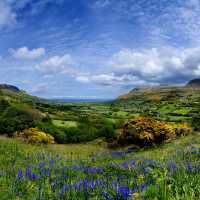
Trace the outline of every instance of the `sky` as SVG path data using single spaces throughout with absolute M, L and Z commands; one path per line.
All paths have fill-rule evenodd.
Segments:
M 33 95 L 48 98 L 114 98 L 136 87 L 155 86 L 169 84 L 184 84 L 191 79 L 200 77 L 200 0 L 0 0 L 0 83 L 5 83 L 15 85 Z

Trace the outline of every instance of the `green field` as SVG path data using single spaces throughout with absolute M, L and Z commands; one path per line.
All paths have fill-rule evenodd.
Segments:
M 78 125 L 79 124 L 75 121 L 67 121 L 57 120 L 53 120 L 53 124 L 56 126 L 61 127 L 71 128 L 72 127 L 77 127 Z

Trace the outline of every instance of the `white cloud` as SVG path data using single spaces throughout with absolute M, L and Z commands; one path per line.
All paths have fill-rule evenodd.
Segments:
M 11 26 L 16 23 L 16 15 L 12 10 L 10 6 L 6 3 L 7 2 L 3 0 L 3 1 L 1 0 L 0 3 L 0 28 L 3 28 Z
M 10 52 L 13 56 L 14 57 L 18 59 L 30 59 L 30 60 L 32 59 L 33 60 L 41 57 L 45 55 L 45 49 L 43 48 L 39 48 L 30 50 L 26 47 L 21 47 L 23 48 L 20 48 L 16 50 L 15 49 L 11 49 Z
M 179 77 L 190 76 L 195 76 L 195 72 L 200 64 L 200 48 L 177 49 L 168 47 L 168 48 L 153 49 L 149 49 L 141 51 L 137 51 L 130 49 L 126 49 L 122 50 L 113 56 L 110 61 L 109 64 L 116 73 L 123 74 L 131 74 L 146 80 L 162 81 L 164 79 L 169 79 L 176 78 L 179 74 Z
M 140 87 L 138 86 L 154 85 L 158 85 L 158 83 L 154 82 L 148 82 L 144 80 L 140 80 L 138 77 L 126 74 L 117 76 L 113 73 L 109 74 L 100 74 L 96 75 L 80 76 L 76 77 L 76 80 L 83 83 L 93 83 L 104 86 L 111 86 L 115 85 L 120 86 L 125 86 L 130 85 Z
M 46 84 L 39 84 L 37 85 L 36 85 L 32 88 L 31 93 L 34 94 L 42 94 L 46 92 L 47 92 L 48 89 L 48 85 Z
M 111 57 L 107 64 L 107 72 L 97 74 L 83 75 L 78 75 L 76 78 L 77 81 L 86 83 L 90 83 L 90 82 L 101 85 L 109 85 L 130 86 L 134 87 L 139 86 L 156 85 L 164 83 L 183 83 L 186 81 L 199 76 L 200 74 L 200 48 L 196 48 L 178 49 L 170 47 L 164 47 L 166 48 L 154 49 L 137 50 L 129 49 L 123 49 Z
M 74 63 L 70 55 L 68 54 L 63 55 L 65 56 L 54 56 L 42 62 L 38 65 L 37 64 L 36 68 L 45 75 L 47 75 L 59 73 L 72 73 L 72 71 L 73 71 L 71 67 Z

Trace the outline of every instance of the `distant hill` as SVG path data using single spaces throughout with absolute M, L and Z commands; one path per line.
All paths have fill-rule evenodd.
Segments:
M 151 87 L 137 88 L 133 89 L 129 92 L 126 94 L 119 96 L 117 100 L 125 100 L 138 99 L 149 100 L 154 99 L 158 99 L 158 97 L 162 99 L 168 100 L 169 99 L 176 99 L 185 98 L 193 95 L 200 92 L 200 79 L 195 79 L 191 81 L 185 86 L 159 86 Z
M 9 90 L 13 92 L 20 92 L 21 90 L 17 87 L 12 85 L 4 84 L 0 84 L 0 90 Z
M 190 81 L 189 81 L 187 85 L 188 86 L 196 87 L 200 87 L 200 79 L 194 79 Z

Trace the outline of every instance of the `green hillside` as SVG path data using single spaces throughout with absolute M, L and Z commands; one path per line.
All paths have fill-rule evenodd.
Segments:
M 53 135 L 57 143 L 77 143 L 90 141 L 101 138 L 112 142 L 117 137 L 119 130 L 124 128 L 124 124 L 140 116 L 146 116 L 151 117 L 163 122 L 176 124 L 187 123 L 196 131 L 199 131 L 200 101 L 200 87 L 161 87 L 136 89 L 125 95 L 121 96 L 115 101 L 104 103 L 58 103 L 31 96 L 22 90 L 14 91 L 11 89 L 0 89 L 0 107 L 1 111 L 0 116 L 0 133 L 12 136 L 14 133 L 23 131 L 25 129 L 34 127 L 46 133 Z

